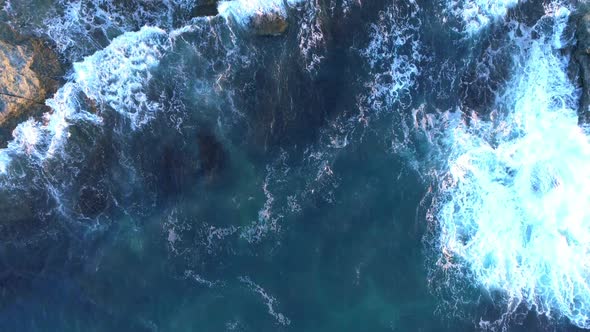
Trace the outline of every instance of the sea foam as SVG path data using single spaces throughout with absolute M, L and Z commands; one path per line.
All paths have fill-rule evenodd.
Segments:
M 492 22 L 503 18 L 507 15 L 509 9 L 517 5 L 519 1 L 515 0 L 452 0 L 447 5 L 448 10 L 460 19 L 464 25 L 464 32 L 468 34 L 473 34 L 478 32 L 487 26 Z
M 286 15 L 287 7 L 297 5 L 305 0 L 236 0 L 234 1 L 221 1 L 218 6 L 218 11 L 221 16 L 227 19 L 231 17 L 236 20 L 240 24 L 247 25 L 252 17 L 264 13 L 278 13 L 282 15 Z
M 573 324 L 583 328 L 590 328 L 590 213 L 585 207 L 590 200 L 590 139 L 577 122 L 578 92 L 567 75 L 569 58 L 561 54 L 561 35 L 571 13 L 568 9 L 561 7 L 550 11 L 530 30 L 520 27 L 523 37 L 512 36 L 521 51 L 514 58 L 513 75 L 504 92 L 498 96 L 489 121 L 472 117 L 469 125 L 460 123 L 448 133 L 449 148 L 443 160 L 449 171 L 439 185 L 439 197 L 434 218 L 439 226 L 439 268 L 458 271 L 453 276 L 463 279 L 466 271 L 469 280 L 491 293 L 500 292 L 505 313 L 499 321 L 504 321 L 523 306 L 550 317 L 566 316 Z M 533 38 L 534 33 L 542 32 L 545 37 Z M 481 321 L 483 327 L 492 323 Z

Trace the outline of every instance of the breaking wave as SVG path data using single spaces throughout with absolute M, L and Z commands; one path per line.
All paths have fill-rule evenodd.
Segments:
M 563 34 L 571 12 L 567 8 L 553 6 L 531 29 L 517 24 L 510 35 L 520 51 L 513 58 L 513 74 L 504 91 L 497 98 L 489 118 L 481 119 L 475 114 L 469 116 L 468 121 L 457 121 L 448 134 L 448 147 L 443 160 L 449 169 L 439 182 L 439 196 L 431 217 L 439 224 L 438 248 L 440 255 L 437 268 L 444 270 L 450 284 L 456 278 L 463 280 L 468 279 L 494 296 L 499 292 L 504 314 L 496 322 L 480 321 L 481 327 L 493 327 L 513 319 L 523 307 L 549 317 L 567 317 L 574 325 L 590 329 L 590 265 L 590 215 L 584 207 L 590 199 L 590 140 L 586 132 L 578 126 L 577 112 L 579 93 L 568 76 L 569 57 L 561 51 L 570 40 Z

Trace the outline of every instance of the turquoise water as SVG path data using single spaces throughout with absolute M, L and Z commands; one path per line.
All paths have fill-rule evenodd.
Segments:
M 575 331 L 586 327 L 585 288 L 590 275 L 585 267 L 587 215 L 574 213 L 585 197 L 586 167 L 587 138 L 575 121 L 580 86 L 566 71 L 573 45 L 573 20 L 582 10 L 580 3 L 529 1 L 518 5 L 515 1 L 233 1 L 215 17 L 191 17 L 199 1 L 0 1 L 4 8 L 0 17 L 23 34 L 42 36 L 57 50 L 69 69 L 65 84 L 47 104 L 53 109 L 48 121 L 29 120 L 16 128 L 13 141 L 0 154 L 0 209 L 5 219 L 0 228 L 0 331 Z M 254 36 L 248 26 L 251 15 L 271 10 L 287 17 L 289 28 L 283 36 Z M 563 184 L 563 204 L 549 205 L 557 182 Z M 567 244 L 560 256 L 544 256 L 543 250 L 563 249 L 561 233 Z M 554 273 L 560 269 L 581 277 L 571 282 Z M 572 297 L 558 297 L 572 286 Z M 519 255 L 518 265 L 506 258 Z M 530 127 L 519 126 L 523 116 Z

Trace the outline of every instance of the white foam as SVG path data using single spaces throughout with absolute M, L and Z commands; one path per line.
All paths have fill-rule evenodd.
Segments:
M 503 18 L 507 15 L 509 9 L 517 5 L 520 0 L 451 0 L 447 6 L 448 10 L 461 19 L 464 25 L 464 31 L 468 34 L 472 34 L 476 33 L 487 26 L 492 22 Z
M 71 60 L 76 61 L 83 55 L 90 50 L 96 50 L 101 48 L 99 44 L 92 35 L 100 30 L 103 35 L 106 35 L 106 31 L 110 29 L 117 31 L 120 29 L 117 17 L 105 11 L 99 6 L 94 7 L 90 11 L 89 5 L 86 1 L 79 0 L 75 1 L 61 1 L 57 3 L 64 7 L 63 14 L 50 16 L 44 20 L 44 26 L 38 29 L 37 33 L 46 35 L 54 41 L 60 54 L 64 55 Z M 96 21 L 102 21 L 100 25 L 95 24 Z
M 74 64 L 75 80 L 78 85 L 88 96 L 101 104 L 108 105 L 121 114 L 129 118 L 134 128 L 138 127 L 146 123 L 152 116 L 158 105 L 148 100 L 143 87 L 150 77 L 150 70 L 157 66 L 166 49 L 170 46 L 168 36 L 164 30 L 152 27 L 145 27 L 137 32 L 124 34 L 117 38 L 104 50 L 98 52 L 78 63 Z
M 568 59 L 555 48 L 555 35 L 561 34 L 568 19 L 569 10 L 561 8 L 541 20 L 554 22 L 554 35 L 538 39 L 526 35 L 520 43 L 521 53 L 515 56 L 514 75 L 504 94 L 498 97 L 495 110 L 492 114 L 493 122 L 481 121 L 474 116 L 470 125 L 460 124 L 449 133 L 450 148 L 445 157 L 449 170 L 440 187 L 440 204 L 435 217 L 440 227 L 440 264 L 444 269 L 458 267 L 462 271 L 467 270 L 473 281 L 488 291 L 502 291 L 507 318 L 522 304 L 548 316 L 565 316 L 579 327 L 590 328 L 590 211 L 586 208 L 590 198 L 590 138 L 578 125 L 576 112 L 578 93 L 567 76 Z
M 248 286 L 250 290 L 258 294 L 263 300 L 267 308 L 269 314 L 276 319 L 277 323 L 284 326 L 288 326 L 291 322 L 290 319 L 283 314 L 276 311 L 275 307 L 278 301 L 273 296 L 268 294 L 261 286 L 255 283 L 247 276 L 241 276 L 237 279 Z
M 52 6 L 52 10 L 48 11 L 42 19 L 43 23 L 35 29 L 38 34 L 47 36 L 54 41 L 60 53 L 72 61 L 78 61 L 85 55 L 91 54 L 104 47 L 116 37 L 126 32 L 135 31 L 144 26 L 156 26 L 171 30 L 176 25 L 181 25 L 188 22 L 175 22 L 175 18 L 179 20 L 188 20 L 190 11 L 196 4 L 196 0 L 129 1 L 107 0 L 57 0 Z M 18 13 L 24 17 L 28 17 L 29 13 Z
M 12 5 L 10 1 L 11 0 L 5 0 L 5 1 L 2 7 L 2 11 L 9 14 L 12 12 Z
M 306 69 L 311 73 L 315 72 L 324 59 L 324 53 L 326 49 L 323 22 L 325 15 L 327 15 L 324 8 L 315 1 L 308 1 L 304 3 L 305 16 L 298 22 L 299 26 L 298 36 L 300 53 L 306 64 Z
M 392 6 L 380 14 L 379 21 L 371 26 L 371 38 L 368 46 L 361 52 L 369 66 L 373 80 L 366 85 L 370 92 L 364 101 L 371 111 L 390 110 L 396 109 L 395 105 L 409 106 L 410 89 L 416 84 L 416 79 L 420 73 L 419 64 L 423 57 L 421 53 L 422 47 L 420 40 L 420 22 L 416 15 L 420 8 L 414 3 L 406 9 L 396 6 Z M 406 10 L 410 12 L 405 14 Z
M 296 5 L 304 1 L 305 0 L 236 0 L 232 1 L 223 1 L 218 4 L 218 14 L 226 19 L 232 18 L 240 24 L 247 25 L 250 21 L 252 17 L 265 13 L 277 13 L 284 16 L 288 7 Z

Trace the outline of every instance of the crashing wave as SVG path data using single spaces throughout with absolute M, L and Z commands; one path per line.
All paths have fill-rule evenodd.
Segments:
M 507 320 L 523 306 L 550 317 L 566 316 L 573 324 L 583 328 L 590 328 L 590 249 L 590 214 L 584 207 L 590 199 L 590 138 L 577 124 L 577 108 L 578 92 L 568 77 L 568 57 L 561 54 L 561 37 L 571 12 L 563 7 L 547 13 L 530 31 L 521 27 L 522 37 L 515 37 L 521 53 L 514 59 L 513 76 L 504 93 L 498 96 L 490 121 L 471 118 L 470 124 L 460 123 L 449 132 L 448 141 L 450 147 L 445 156 L 448 170 L 439 187 L 440 194 L 433 218 L 439 225 L 438 249 L 440 253 L 439 267 L 460 280 L 465 270 L 471 280 L 491 294 L 500 291 L 505 310 L 498 324 Z M 547 32 L 543 38 L 532 38 L 541 30 Z M 496 323 L 482 322 L 483 327 Z

